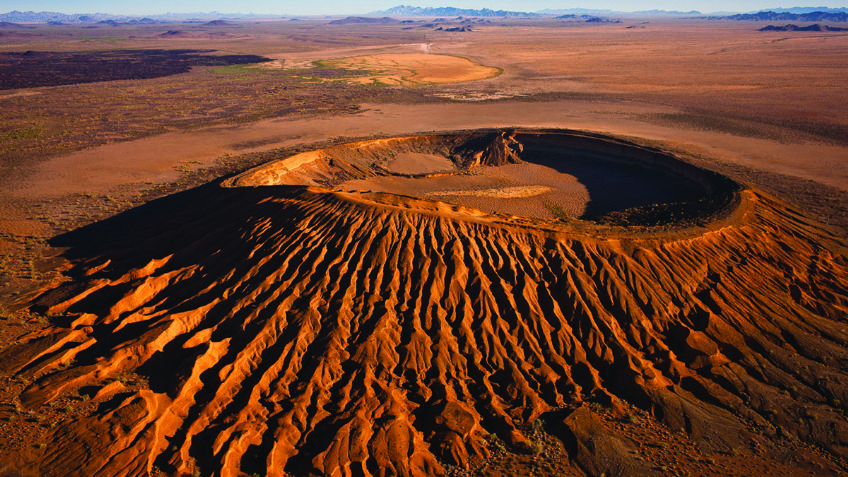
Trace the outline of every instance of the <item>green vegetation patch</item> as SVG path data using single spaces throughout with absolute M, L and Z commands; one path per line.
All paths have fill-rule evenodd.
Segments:
M 271 71 L 266 69 L 258 68 L 257 69 L 256 64 L 232 64 L 234 65 L 219 66 L 211 68 L 211 72 L 216 75 L 249 75 L 267 73 Z
M 16 129 L 4 132 L 0 132 L 0 142 L 33 139 L 38 138 L 42 133 L 42 128 L 35 126 Z
M 85 42 L 122 42 L 129 41 L 125 38 L 111 37 L 94 37 L 84 36 L 79 38 L 80 41 Z

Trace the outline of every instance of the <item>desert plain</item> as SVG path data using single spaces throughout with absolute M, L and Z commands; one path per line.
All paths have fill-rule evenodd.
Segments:
M 371 23 L 316 18 L 126 25 L 0 26 L 0 440 L 0 475 L 416 475 L 845 475 L 848 471 L 848 203 L 848 35 L 834 31 L 760 31 L 765 22 L 625 16 L 618 22 L 583 22 L 571 19 L 417 19 Z

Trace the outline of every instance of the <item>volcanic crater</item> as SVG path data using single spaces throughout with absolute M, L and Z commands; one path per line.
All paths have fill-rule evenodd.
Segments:
M 246 172 L 224 182 L 225 187 L 272 185 L 302 185 L 381 194 L 401 195 L 440 200 L 486 212 L 545 219 L 580 219 L 624 225 L 663 225 L 684 220 L 705 219 L 728 211 L 735 200 L 739 185 L 720 175 L 695 167 L 659 150 L 638 146 L 627 141 L 582 132 L 554 130 L 512 129 L 508 130 L 480 130 L 368 140 L 344 144 L 298 154 Z
M 781 460 L 781 439 L 794 439 L 824 452 L 816 467 L 822 475 L 843 473 L 848 450 L 848 266 L 844 240 L 776 199 L 656 149 L 584 132 L 511 129 L 426 134 L 342 144 L 285 158 L 220 181 L 162 199 L 55 239 L 75 266 L 67 273 L 75 279 L 45 291 L 33 305 L 55 316 L 52 327 L 24 337 L 0 355 L 0 371 L 28 379 L 20 405 L 32 410 L 83 388 L 93 396 L 95 412 L 57 426 L 38 469 L 45 475 L 183 475 L 213 468 L 216 475 L 444 475 L 475 466 L 503 450 L 533 453 L 532 426 L 536 422 L 566 450 L 564 475 L 652 475 L 662 473 L 641 446 L 598 416 L 636 409 L 693 443 L 704 457 L 744 455 L 776 462 L 775 472 L 803 473 L 798 461 Z M 128 385 L 126 376 L 143 376 L 149 386 Z M 703 462 L 702 476 L 724 472 Z

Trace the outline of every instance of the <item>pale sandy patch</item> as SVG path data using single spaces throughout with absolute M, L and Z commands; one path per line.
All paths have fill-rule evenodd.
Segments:
M 38 91 L 19 91 L 12 93 L 4 94 L 0 94 L 0 100 L 13 98 L 16 97 L 21 97 L 32 96 L 42 94 Z
M 490 78 L 500 74 L 501 69 L 478 64 L 464 57 L 439 54 L 413 53 L 401 53 L 397 54 L 377 54 L 327 60 L 320 62 L 323 66 L 342 69 L 367 71 L 370 73 L 349 80 L 363 84 L 376 83 L 405 86 L 419 84 L 434 84 L 463 82 Z
M 427 174 L 454 170 L 455 166 L 448 158 L 433 154 L 409 152 L 397 154 L 393 159 L 388 162 L 387 169 L 393 173 L 404 174 Z
M 425 195 L 434 197 L 455 196 L 467 196 L 489 198 L 529 198 L 549 192 L 553 190 L 550 186 L 532 185 L 530 186 L 523 186 L 505 187 L 481 190 L 463 190 L 437 191 L 429 192 Z

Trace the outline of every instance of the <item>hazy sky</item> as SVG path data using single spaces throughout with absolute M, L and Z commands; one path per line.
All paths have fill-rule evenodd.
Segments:
M 272 0 L 148 0 L 137 2 L 116 2 L 112 0 L 0 0 L 0 13 L 14 10 L 27 11 L 56 11 L 66 13 L 86 13 L 143 14 L 198 12 L 227 12 L 289 14 L 299 15 L 354 14 L 386 9 L 401 4 L 420 6 L 450 6 L 462 8 L 487 8 L 520 11 L 534 11 L 547 8 L 553 9 L 566 8 L 591 8 L 630 11 L 654 9 L 712 12 L 717 11 L 750 11 L 778 7 L 813 6 L 848 7 L 848 0 L 618 0 L 594 0 L 590 1 L 568 0 L 563 1 L 541 0 L 427 0 L 420 1 L 408 0 L 369 0 L 354 2 L 342 0 L 304 1 Z

